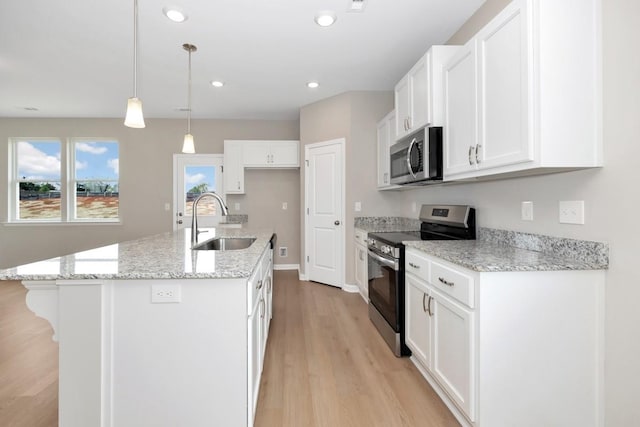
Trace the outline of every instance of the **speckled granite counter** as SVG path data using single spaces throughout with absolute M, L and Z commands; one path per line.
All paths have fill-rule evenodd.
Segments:
M 354 220 L 354 227 L 367 232 L 389 232 L 412 231 L 420 230 L 420 220 L 401 217 L 356 217 Z
M 208 250 L 194 251 L 190 249 L 190 228 L 169 232 L 124 242 L 47 260 L 24 265 L 0 271 L 0 280 L 56 280 L 95 279 L 171 279 L 242 278 L 249 277 L 273 235 L 273 229 L 229 228 L 202 228 L 198 243 L 217 237 L 255 237 L 256 241 L 248 248 L 242 250 L 220 251 Z
M 472 270 L 480 272 L 529 271 L 585 270 L 598 270 L 607 268 L 607 264 L 600 260 L 587 258 L 583 259 L 577 259 L 559 256 L 553 253 L 533 251 L 482 240 L 468 241 L 416 241 L 404 242 L 407 248 L 415 248 L 428 254 Z

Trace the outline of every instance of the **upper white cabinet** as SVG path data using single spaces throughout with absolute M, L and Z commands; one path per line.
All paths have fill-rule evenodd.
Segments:
M 377 125 L 377 188 L 380 190 L 398 188 L 398 185 L 392 185 L 390 182 L 390 145 L 394 142 L 395 116 L 395 111 L 392 111 L 383 118 Z
M 395 86 L 395 107 L 396 115 L 394 133 L 391 137 L 393 141 L 401 138 L 424 126 L 442 126 L 442 66 L 457 50 L 458 46 L 433 46 L 428 51 Z
M 280 168 L 299 167 L 299 141 L 243 141 L 243 151 L 244 167 L 257 168 Z
M 224 140 L 224 183 L 225 193 L 230 194 L 244 194 L 244 168 L 295 168 L 299 167 L 299 141 L 295 140 L 284 140 L 280 141 L 264 140 Z
M 514 0 L 446 63 L 444 71 L 444 179 L 452 180 L 504 174 L 515 175 L 522 171 L 551 172 L 566 168 L 596 167 L 602 164 L 601 111 L 600 29 L 599 0 L 587 0 L 579 2 L 535 2 L 531 0 Z
M 244 180 L 243 157 L 243 146 L 233 141 L 224 141 L 224 188 L 226 194 L 244 194 Z

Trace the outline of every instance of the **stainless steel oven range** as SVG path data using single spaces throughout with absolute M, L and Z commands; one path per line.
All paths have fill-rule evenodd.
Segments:
M 367 242 L 368 246 L 368 269 L 369 317 L 384 339 L 397 357 L 411 355 L 410 350 L 405 346 L 404 333 L 405 314 L 404 303 L 405 296 L 404 273 L 404 257 L 405 247 L 402 241 L 429 240 L 452 240 L 475 239 L 475 209 L 468 206 L 454 205 L 422 205 L 420 213 L 421 226 L 419 231 L 387 232 L 369 233 Z

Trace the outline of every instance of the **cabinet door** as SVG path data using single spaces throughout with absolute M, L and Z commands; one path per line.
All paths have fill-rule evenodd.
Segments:
M 270 143 L 266 141 L 245 141 L 243 144 L 244 152 L 243 157 L 244 167 L 266 167 L 270 166 Z
M 224 186 L 226 194 L 244 194 L 244 177 L 243 154 L 243 147 L 241 143 L 237 142 L 225 142 L 224 147 Z
M 475 421 L 475 373 L 474 364 L 475 360 L 474 319 L 474 313 L 434 290 L 430 288 L 433 298 L 431 308 L 433 315 L 433 348 L 432 373 L 459 408 L 473 421 Z
M 533 139 L 529 137 L 529 62 L 527 40 L 527 12 L 525 2 L 514 1 L 491 24 L 486 26 L 477 36 L 479 84 L 479 112 L 478 169 L 502 166 L 533 160 Z
M 299 141 L 277 141 L 270 144 L 270 166 L 277 167 L 299 167 Z
M 411 114 L 410 107 L 410 82 L 407 74 L 395 87 L 395 110 L 396 114 L 395 125 L 395 137 L 394 141 L 401 138 L 409 133 L 408 122 Z
M 360 290 L 360 293 L 368 299 L 368 291 L 367 287 L 368 283 L 368 255 L 366 247 L 357 244 L 355 247 L 355 280 Z
M 395 122 L 395 113 L 393 110 L 379 122 L 377 126 L 377 185 L 378 189 L 387 189 L 396 188 L 399 186 L 390 184 L 390 145 L 394 142 Z
M 426 285 L 411 275 L 406 275 L 405 285 L 405 328 L 406 334 L 405 338 L 407 346 L 411 349 L 414 357 L 423 365 L 431 371 L 431 351 L 432 346 L 431 319 L 429 312 L 431 301 Z
M 444 149 L 444 175 L 445 179 L 449 176 L 475 170 L 475 148 L 477 144 L 477 113 L 476 90 L 477 86 L 476 75 L 476 42 L 474 38 L 463 47 L 444 68 L 445 100 L 445 112 L 444 139 L 443 143 Z
M 412 132 L 431 123 L 430 98 L 431 95 L 430 90 L 429 61 L 430 53 L 426 53 L 412 68 L 408 75 L 409 79 L 410 95 L 409 99 L 410 103 L 410 111 L 409 132 Z
M 253 424 L 259 391 L 261 370 L 261 351 L 260 347 L 261 339 L 261 330 L 260 323 L 259 302 L 255 305 L 251 315 L 248 317 L 248 366 L 249 370 L 248 375 L 248 418 L 249 422 L 248 425 L 252 426 Z

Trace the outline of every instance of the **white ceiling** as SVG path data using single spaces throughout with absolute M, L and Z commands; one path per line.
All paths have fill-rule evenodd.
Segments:
M 199 50 L 192 55 L 193 83 L 192 118 L 296 119 L 301 106 L 347 91 L 356 90 L 391 90 L 397 81 L 430 45 L 444 43 L 485 0 L 367 0 L 364 13 L 347 13 L 348 0 L 139 0 L 138 96 L 143 102 L 145 118 L 183 118 L 187 113 L 178 109 L 186 107 L 188 54 L 181 47 L 183 43 L 194 43 Z M 133 0 L 2 0 L 0 6 L 0 117 L 124 117 L 127 98 L 133 96 Z M 338 19 L 332 27 L 322 28 L 313 23 L 314 13 L 327 9 L 336 11 Z M 169 21 L 162 13 L 162 7 L 170 5 L 180 6 L 188 15 L 188 20 L 180 24 Z M 223 80 L 226 85 L 219 90 L 208 84 L 213 79 Z M 318 80 L 321 86 L 312 90 L 305 87 L 309 80 Z M 27 111 L 30 106 L 39 111 Z

